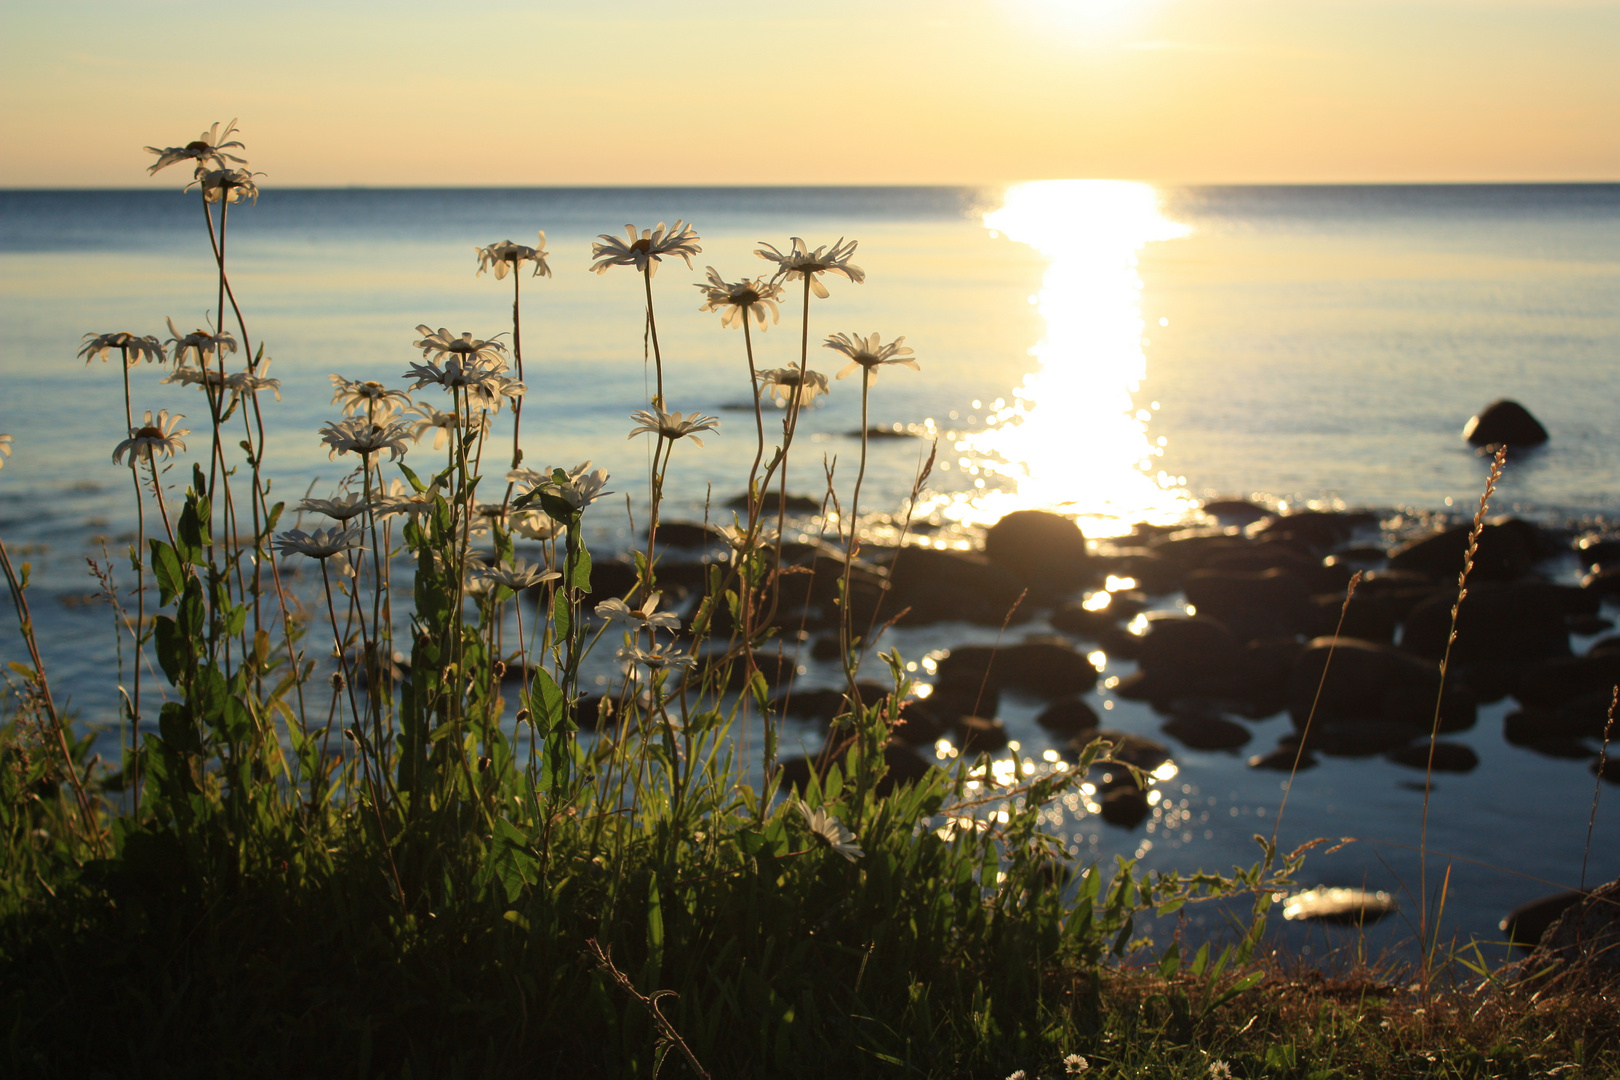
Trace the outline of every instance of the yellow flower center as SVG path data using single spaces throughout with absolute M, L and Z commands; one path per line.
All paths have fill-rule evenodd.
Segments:
M 165 437 L 163 432 L 160 428 L 149 425 L 141 428 L 136 432 L 134 437 L 138 439 L 162 439 Z

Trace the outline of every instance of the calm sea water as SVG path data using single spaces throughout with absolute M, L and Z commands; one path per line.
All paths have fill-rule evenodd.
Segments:
M 723 424 L 703 449 L 680 447 L 670 489 L 676 516 L 694 517 L 738 491 L 754 446 L 742 336 L 697 309 L 704 264 L 730 279 L 764 272 L 757 241 L 858 239 L 864 285 L 831 279 L 832 297 L 811 307 L 811 343 L 834 331 L 905 335 L 923 370 L 887 369 L 872 393 L 872 422 L 940 436 L 940 460 L 919 510 L 942 543 L 971 543 L 974 525 L 1020 505 L 1052 506 L 1077 515 L 1092 536 L 1125 532 L 1134 520 L 1179 521 L 1205 496 L 1251 495 L 1287 505 L 1363 505 L 1389 512 L 1471 513 L 1486 471 L 1458 434 L 1474 410 L 1498 396 L 1521 400 L 1552 432 L 1548 447 L 1513 464 L 1495 504 L 1552 523 L 1612 530 L 1620 515 L 1620 379 L 1620 185 L 1186 188 L 1060 181 L 1008 189 L 801 189 L 267 190 L 258 205 L 232 211 L 228 240 L 234 285 L 285 399 L 266 408 L 278 495 L 327 494 L 345 471 L 319 449 L 317 428 L 331 416 L 329 372 L 399 384 L 419 323 L 488 336 L 510 328 L 511 282 L 475 277 L 474 246 L 546 232 L 554 278 L 523 281 L 527 462 L 540 466 L 595 460 L 643 513 L 647 448 L 624 437 L 649 395 L 639 282 L 626 270 L 586 274 L 594 234 L 685 217 L 704 239 L 695 270 L 667 261 L 653 283 L 671 408 L 719 414 Z M 0 477 L 0 526 L 9 549 L 35 564 L 35 605 L 47 662 L 86 720 L 111 718 L 116 660 L 106 608 L 89 603 L 85 558 L 120 551 L 134 525 L 127 473 L 108 459 L 122 432 L 117 368 L 73 359 L 83 332 L 198 327 L 213 303 L 213 271 L 196 202 L 168 191 L 0 193 L 0 426 L 17 444 Z M 1439 781 L 1431 804 L 1430 847 L 1455 856 L 1447 921 L 1462 933 L 1489 934 L 1507 906 L 1578 879 L 1594 789 L 1580 764 L 1544 759 L 1502 744 L 1499 711 L 1486 710 L 1467 740 L 1484 759 L 1476 772 Z M 1239 756 L 1177 750 L 1181 772 L 1150 826 L 1127 834 L 1085 817 L 1063 825 L 1086 857 L 1125 853 L 1162 867 L 1223 867 L 1252 859 L 1251 832 L 1269 832 L 1280 794 L 1277 775 L 1248 770 Z M 1296 783 L 1281 839 L 1352 835 L 1376 840 L 1311 862 L 1311 881 L 1415 891 L 1420 778 L 1376 760 L 1329 760 Z M 792 488 L 819 495 L 827 463 L 846 498 L 858 451 L 859 389 L 846 381 L 810 416 Z M 875 441 L 863 501 L 877 530 L 910 490 L 924 440 Z M 1620 812 L 1599 807 L 1587 877 L 1603 881 L 1620 873 Z M 185 411 L 201 436 L 201 399 L 137 370 L 136 407 Z M 797 361 L 800 312 L 789 303 L 781 324 L 754 338 L 762 368 Z M 959 626 L 896 631 L 892 641 L 909 659 L 987 636 Z M 1032 703 L 1010 702 L 1002 714 L 1028 756 L 1050 747 Z M 1101 691 L 1111 726 L 1156 734 L 1158 717 Z M 621 504 L 598 515 L 596 545 L 624 549 L 630 532 Z M 22 656 L 10 618 L 0 622 L 0 660 Z M 1411 933 L 1393 920 L 1368 935 L 1376 947 Z M 1266 749 L 1287 721 L 1259 722 L 1253 748 Z M 835 679 L 812 667 L 806 683 Z

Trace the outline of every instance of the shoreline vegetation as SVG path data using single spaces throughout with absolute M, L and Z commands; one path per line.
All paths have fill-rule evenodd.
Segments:
M 864 285 L 855 242 L 760 244 L 764 273 L 732 282 L 710 267 L 698 300 L 738 337 L 750 382 L 756 450 L 730 523 L 700 529 L 725 559 L 696 565 L 670 556 L 686 523 L 664 521 L 663 485 L 720 422 L 682 402 L 680 366 L 660 351 L 654 275 L 665 258 L 692 264 L 702 240 L 685 222 L 600 236 L 589 268 L 638 289 L 654 392 L 629 433 L 649 446 L 646 480 L 531 464 L 523 407 L 545 395 L 545 365 L 525 358 L 524 288 L 553 273 L 544 240 L 478 247 L 476 272 L 511 290 L 512 323 L 487 337 L 418 325 L 420 357 L 395 385 L 332 376 L 336 418 L 319 432 L 333 459 L 357 464 L 337 491 L 290 506 L 275 493 L 262 418 L 281 390 L 228 275 L 229 223 L 259 193 L 233 123 L 156 154 L 151 170 L 191 168 L 214 257 L 213 323 L 192 331 L 86 333 L 80 356 L 120 366 L 126 411 L 113 459 L 131 469 L 138 537 L 125 564 L 93 564 L 119 633 L 120 761 L 102 764 L 91 732 L 60 711 L 28 608 L 29 565 L 0 555 L 28 655 L 10 660 L 8 715 L 0 735 L 0 1059 L 8 1076 L 501 1076 L 1364 1077 L 1610 1076 L 1620 1069 L 1620 999 L 1593 969 L 1531 961 L 1503 967 L 1441 938 L 1446 880 L 1418 883 L 1421 965 L 1403 970 L 1351 952 L 1324 967 L 1271 951 L 1265 927 L 1317 842 L 1287 853 L 1260 835 L 1256 862 L 1221 875 L 1078 863 L 1045 824 L 1055 802 L 1076 797 L 1111 823 L 1146 808 L 1163 762 L 1151 741 L 1104 731 L 1068 706 L 1071 753 L 997 770 L 993 698 L 1003 687 L 1074 703 L 1098 678 L 1083 654 L 1053 641 L 957 650 L 921 700 L 903 656 L 879 649 L 887 625 L 921 617 L 1008 626 L 1030 607 L 1060 605 L 1102 573 L 1073 522 L 1022 510 L 988 530 L 983 556 L 957 557 L 903 545 L 932 457 L 918 470 L 895 551 L 864 550 L 858 528 L 873 401 L 923 363 L 899 336 L 817 331 L 842 366 L 831 378 L 812 368 L 811 321 L 831 323 L 838 290 Z M 1467 599 L 1517 535 L 1485 517 L 1506 453 L 1499 450 L 1475 519 L 1438 557 L 1454 584 L 1432 674 L 1350 641 L 1376 588 L 1346 570 L 1328 624 L 1291 663 L 1306 699 L 1288 773 L 1342 731 L 1347 689 L 1380 664 L 1383 721 L 1444 768 L 1438 735 L 1468 709 L 1449 677 Z M 852 477 L 800 459 L 798 416 L 838 382 L 861 395 L 861 453 Z M 846 676 L 840 691 L 807 691 L 829 734 L 817 758 L 781 759 L 795 650 L 812 635 Z M 1143 698 L 1259 670 L 1225 663 L 1205 621 L 1143 660 Z M 625 564 L 592 558 L 581 525 L 612 484 L 628 496 L 646 542 Z M 1227 939 L 1148 941 L 1140 922 L 1212 900 L 1238 914 Z M 1271 567 L 1233 569 L 1251 619 L 1301 610 Z M 201 393 L 193 418 L 136 409 L 150 364 Z M 834 531 L 815 546 L 786 543 L 795 486 L 825 482 L 816 509 Z M 753 339 L 783 322 L 800 343 L 797 365 L 759 369 Z M 947 769 L 927 766 L 906 744 L 950 731 L 962 750 Z M 1273 518 L 1303 539 L 1338 534 L 1331 514 Z M 611 655 L 615 683 L 599 694 L 581 676 Z M 1209 609 L 1236 579 L 1201 578 Z M 870 683 L 865 658 L 880 660 L 889 679 Z

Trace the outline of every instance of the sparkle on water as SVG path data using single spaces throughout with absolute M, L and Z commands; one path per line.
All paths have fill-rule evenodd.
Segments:
M 1014 393 L 1012 403 L 994 402 L 986 430 L 958 437 L 953 447 L 963 465 L 1000 479 L 974 491 L 941 497 L 938 509 L 945 518 L 967 524 L 988 523 L 1015 509 L 1046 508 L 1076 516 L 1088 536 L 1121 535 L 1135 522 L 1169 523 L 1184 519 L 1196 505 L 1183 487 L 1186 478 L 1168 475 L 1157 466 L 1165 443 L 1148 432 L 1155 402 L 1138 404 L 1147 373 L 1137 256 L 1144 245 L 1186 236 L 1191 230 L 1162 216 L 1156 192 L 1148 185 L 1124 181 L 1070 180 L 1025 183 L 1008 189 L 1002 207 L 984 216 L 990 233 L 1031 246 L 1050 259 L 1039 294 L 1031 297 L 1045 322 L 1045 338 L 1029 350 L 1041 364 Z

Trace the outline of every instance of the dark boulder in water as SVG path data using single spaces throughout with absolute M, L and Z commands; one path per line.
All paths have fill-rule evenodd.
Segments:
M 1620 596 L 1620 565 L 1609 565 L 1601 568 L 1585 576 L 1582 581 L 1582 588 L 1599 597 L 1613 597 Z
M 1301 771 L 1314 767 L 1318 764 L 1318 759 L 1309 752 L 1301 752 L 1299 744 L 1282 744 L 1268 754 L 1251 756 L 1246 763 L 1252 768 L 1283 772 Z
M 1538 944 L 1547 929 L 1566 911 L 1581 900 L 1582 894 L 1573 890 L 1542 897 L 1516 907 L 1499 924 L 1499 929 L 1506 934 L 1511 945 L 1525 951 L 1530 951 Z
M 1010 512 L 987 530 L 985 552 L 988 559 L 1014 576 L 1038 596 L 1055 596 L 1072 590 L 1083 584 L 1088 575 L 1088 551 L 1085 536 L 1073 521 L 1050 512 L 1030 510 Z
M 1029 618 L 1032 604 L 1019 602 L 1025 587 L 1006 569 L 977 554 L 910 545 L 896 553 L 889 570 L 889 594 L 883 602 L 883 619 L 910 608 L 901 621 L 906 624 L 923 624 L 942 621 L 962 621 L 997 626 L 1011 618 L 1018 622 Z
M 1522 577 L 1530 572 L 1542 552 L 1544 537 L 1537 526 L 1518 518 L 1502 518 L 1486 524 L 1481 531 L 1469 581 L 1507 581 Z M 1432 535 L 1409 541 L 1391 553 L 1389 564 L 1392 569 L 1417 571 L 1442 582 L 1454 582 L 1464 567 L 1472 524 L 1459 524 Z
M 1250 731 L 1242 725 L 1218 716 L 1193 713 L 1188 713 L 1175 716 L 1163 724 L 1161 730 L 1191 749 L 1204 751 L 1233 750 L 1246 744 L 1252 737 Z
M 1607 693 L 1613 687 L 1620 685 L 1620 653 L 1599 653 L 1594 655 L 1553 659 L 1534 665 L 1520 675 L 1513 695 L 1525 706 L 1554 707 L 1579 697 L 1594 693 Z
M 1042 728 L 1060 737 L 1073 737 L 1085 732 L 1095 731 L 1099 726 L 1099 718 L 1092 706 L 1079 696 L 1069 696 L 1055 701 L 1040 713 L 1035 722 Z
M 1199 569 L 1187 574 L 1183 587 L 1188 601 L 1199 614 L 1217 619 L 1241 641 L 1298 634 L 1312 628 L 1318 612 L 1310 600 L 1311 590 L 1301 578 L 1288 570 L 1275 568 L 1258 571 L 1219 569 Z
M 1250 501 L 1241 499 L 1228 499 L 1207 501 L 1202 507 L 1204 513 L 1215 518 L 1223 524 L 1248 525 L 1270 515 L 1271 511 Z
M 1436 741 L 1433 745 L 1431 761 L 1431 746 L 1426 741 L 1411 744 L 1390 753 L 1388 757 L 1392 762 L 1423 770 L 1431 768 L 1436 772 L 1464 773 L 1471 771 L 1479 765 L 1479 755 L 1470 747 L 1462 744 Z
M 1557 962 L 1565 969 L 1589 978 L 1610 981 L 1620 978 L 1620 879 L 1601 886 L 1567 909 L 1543 933 L 1528 962 L 1535 967 Z
M 1302 728 L 1315 707 L 1315 722 L 1369 722 L 1386 721 L 1427 729 L 1432 721 L 1441 678 L 1437 664 L 1393 648 L 1343 637 L 1311 640 L 1296 664 L 1289 683 L 1289 707 L 1295 728 Z M 1442 712 L 1442 731 L 1472 724 L 1471 709 L 1465 720 L 1454 702 L 1447 701 L 1453 707 Z
M 955 733 L 963 752 L 972 755 L 995 752 L 1006 747 L 1009 740 L 1004 724 L 999 720 L 976 716 L 967 716 L 958 720 L 955 725 Z
M 1594 601 L 1580 589 L 1538 581 L 1471 586 L 1458 611 L 1455 627 L 1457 636 L 1449 654 L 1453 664 L 1524 664 L 1571 655 L 1567 617 Z M 1437 661 L 1445 654 L 1452 629 L 1452 611 L 1456 597 L 1440 593 L 1418 605 L 1406 618 L 1399 643 L 1404 650 Z
M 1462 433 L 1463 438 L 1472 445 L 1481 447 L 1499 445 L 1526 447 L 1537 446 L 1548 442 L 1549 436 L 1543 425 L 1522 405 L 1509 399 L 1501 399 L 1488 404 L 1467 422 Z
M 1088 658 L 1062 641 L 1027 641 L 997 648 L 989 646 L 967 646 L 952 650 L 938 665 L 939 681 L 955 685 L 975 685 L 981 682 L 993 687 L 1049 698 L 1090 691 L 1097 683 L 1098 673 Z
M 1102 796 L 1100 803 L 1100 816 L 1108 823 L 1128 829 L 1134 828 L 1150 815 L 1150 806 L 1146 793 L 1133 787 L 1115 789 Z

